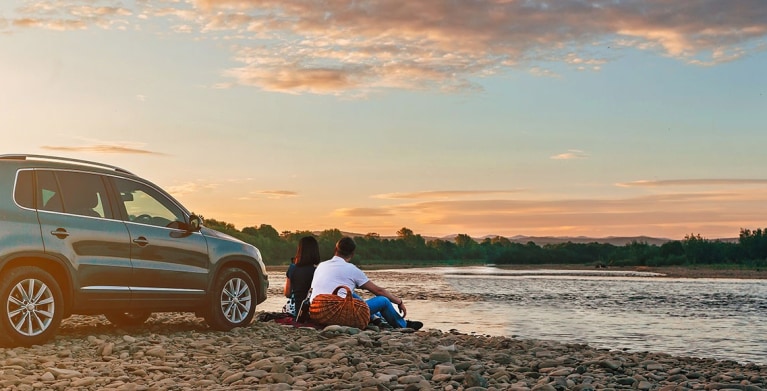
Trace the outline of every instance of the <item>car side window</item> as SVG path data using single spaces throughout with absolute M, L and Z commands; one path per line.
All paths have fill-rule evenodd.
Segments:
M 104 217 L 111 218 L 112 216 L 108 203 L 108 199 L 105 185 L 101 175 L 87 173 L 67 171 L 58 171 L 55 174 L 59 184 L 64 211 L 66 213 L 84 216 L 97 217 Z
M 24 170 L 18 172 L 14 193 L 14 198 L 17 204 L 23 207 L 33 209 L 35 208 L 34 197 L 34 173 L 30 170 Z
M 54 174 L 52 171 L 42 170 L 37 170 L 37 208 L 41 210 L 56 212 L 63 212 L 63 205 L 60 191 Z
M 166 197 L 162 194 L 151 187 L 139 182 L 120 178 L 114 178 L 114 182 L 128 216 L 128 220 L 132 222 L 163 227 L 179 228 L 186 223 L 185 216 L 182 210 Z

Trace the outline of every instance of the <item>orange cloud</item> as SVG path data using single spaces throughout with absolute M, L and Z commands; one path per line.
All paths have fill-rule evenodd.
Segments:
M 273 199 L 279 199 L 287 197 L 294 197 L 298 195 L 298 193 L 294 191 L 284 190 L 263 190 L 261 191 L 257 191 L 256 193 L 261 195 L 265 195 Z
M 163 155 L 165 154 L 161 153 L 133 147 L 121 145 L 116 145 L 103 144 L 99 145 L 75 146 L 42 146 L 41 148 L 45 150 L 72 152 L 85 152 L 106 153 L 129 154 L 140 154 Z
M 133 16 L 134 12 L 122 6 L 117 2 L 109 1 L 79 1 L 48 0 L 44 1 L 30 1 L 15 10 L 19 17 L 10 19 L 13 26 L 20 28 L 39 28 L 62 31 L 87 29 L 91 26 L 107 29 L 124 27 L 128 23 L 127 18 Z
M 382 226 L 405 225 L 419 232 L 434 233 L 467 233 L 477 236 L 492 234 L 511 236 L 519 234 L 530 235 L 571 235 L 576 234 L 593 236 L 640 235 L 651 233 L 673 238 L 680 238 L 689 233 L 699 233 L 709 237 L 736 237 L 741 227 L 761 227 L 767 219 L 767 210 L 763 209 L 767 196 L 763 191 L 740 191 L 734 192 L 712 192 L 665 194 L 620 198 L 588 199 L 551 199 L 547 200 L 509 199 L 430 201 L 384 206 L 375 208 L 353 208 L 337 210 L 334 215 L 348 218 L 348 225 L 373 226 L 377 223 Z
M 372 198 L 388 199 L 425 199 L 442 198 L 465 197 L 480 196 L 502 194 L 511 194 L 520 192 L 520 190 L 454 190 L 452 191 L 427 191 L 408 193 L 390 193 L 374 195 Z
M 678 179 L 674 180 L 641 180 L 630 182 L 618 183 L 617 186 L 624 187 L 658 187 L 681 186 L 727 186 L 750 185 L 767 185 L 767 179 Z
M 587 158 L 590 156 L 583 151 L 579 150 L 572 149 L 567 152 L 551 156 L 551 159 L 558 160 L 565 160 L 580 159 Z
M 260 87 L 269 91 L 293 93 L 307 92 L 319 94 L 333 93 L 355 87 L 363 83 L 359 79 L 365 79 L 364 70 L 356 72 L 352 70 L 315 68 L 313 69 L 292 67 L 281 64 L 276 64 L 272 67 L 266 64 L 262 67 L 246 67 L 229 70 L 226 74 L 237 79 L 241 84 Z
M 138 27 L 154 21 L 170 27 L 164 33 L 195 34 L 194 39 L 225 40 L 232 43 L 232 57 L 239 65 L 222 74 L 236 84 L 289 93 L 342 94 L 353 91 L 356 95 L 389 88 L 455 91 L 478 89 L 477 78 L 508 72 L 511 68 L 527 69 L 535 75 L 558 76 L 547 66 L 552 63 L 567 64 L 575 69 L 599 71 L 627 48 L 656 52 L 691 64 L 712 65 L 736 60 L 751 52 L 764 49 L 763 41 L 767 35 L 767 7 L 763 0 L 699 1 L 654 0 L 530 1 L 484 0 L 466 2 L 384 0 L 315 2 L 302 0 L 199 0 L 192 2 L 164 2 L 160 8 L 153 2 L 138 1 L 127 7 L 115 0 L 32 0 L 6 18 L 6 29 L 37 28 L 51 29 L 114 28 Z
M 80 20 L 43 19 L 29 18 L 22 18 L 11 21 L 14 27 L 31 28 L 33 27 L 40 28 L 51 30 L 63 31 L 76 30 L 83 30 L 87 28 L 88 24 Z
M 393 216 L 392 212 L 384 208 L 344 208 L 333 211 L 333 215 L 337 216 L 346 217 L 372 217 Z
M 195 194 L 200 192 L 204 192 L 215 189 L 220 186 L 215 183 L 193 182 L 189 182 L 183 184 L 171 186 L 167 187 L 169 193 L 175 196 L 179 196 L 189 194 Z

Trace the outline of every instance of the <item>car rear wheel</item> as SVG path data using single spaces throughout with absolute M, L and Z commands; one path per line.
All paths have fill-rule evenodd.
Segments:
M 152 313 L 147 311 L 134 311 L 132 312 L 109 312 L 104 314 L 107 319 L 111 323 L 116 326 L 121 327 L 135 327 L 144 324 L 146 320 L 150 317 Z
M 213 329 L 224 331 L 250 324 L 255 314 L 255 303 L 256 289 L 251 277 L 244 270 L 237 268 L 228 268 L 221 271 L 217 277 L 211 297 L 208 310 L 205 317 L 206 321 Z
M 31 266 L 23 266 L 9 270 L 0 282 L 0 298 L 3 304 L 3 313 L 0 317 L 0 331 L 12 344 L 26 346 L 44 343 L 54 336 L 61 323 L 63 310 L 63 298 L 60 287 L 54 278 L 47 272 L 39 268 Z

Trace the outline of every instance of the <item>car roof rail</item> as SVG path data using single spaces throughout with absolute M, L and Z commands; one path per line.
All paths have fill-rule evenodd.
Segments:
M 111 169 L 120 172 L 135 175 L 131 172 L 122 168 L 112 165 L 102 163 L 79 159 L 46 155 L 26 154 L 7 154 L 3 155 L 0 155 L 0 159 L 7 160 L 27 160 L 34 159 L 39 160 L 54 161 L 69 162 L 105 168 Z

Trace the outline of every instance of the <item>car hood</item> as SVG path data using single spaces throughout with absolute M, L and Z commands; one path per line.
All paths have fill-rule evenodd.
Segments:
M 238 242 L 243 243 L 243 241 L 227 234 L 209 228 L 202 226 L 200 231 L 204 236 L 209 237 L 213 237 L 225 240 Z
M 209 252 L 217 254 L 216 258 L 223 258 L 228 254 L 247 254 L 259 263 L 263 273 L 265 270 L 260 252 L 255 246 L 246 242 L 229 235 L 203 226 L 200 230 L 201 234 L 208 238 Z

